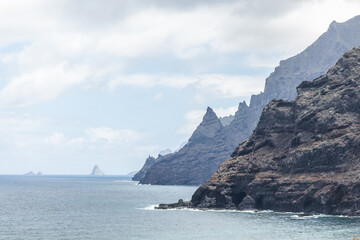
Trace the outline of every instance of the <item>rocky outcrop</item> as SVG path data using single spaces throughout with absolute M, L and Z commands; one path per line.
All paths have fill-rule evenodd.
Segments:
M 143 166 L 132 178 L 133 181 L 139 181 L 143 178 L 150 167 L 156 163 L 154 162 L 157 162 L 155 158 L 151 156 L 149 156 L 146 160 L 144 165 Z
M 208 179 L 216 170 L 221 162 L 228 157 L 233 148 L 227 143 L 226 134 L 225 130 L 219 119 L 211 108 L 208 108 L 206 113 L 201 123 L 194 132 L 186 145 L 176 153 L 168 155 L 158 162 L 153 165 L 147 172 L 144 178 L 139 182 L 143 184 L 153 184 L 190 185 L 199 185 Z
M 140 171 L 135 174 L 132 178 L 133 181 L 140 181 L 145 175 L 148 170 L 156 163 L 162 160 L 163 158 L 163 156 L 159 154 L 157 158 L 150 156 L 146 159 L 145 163 L 141 169 L 140 170 Z
M 275 211 L 290 212 L 319 213 L 340 215 L 360 215 L 360 46 L 348 52 L 324 75 L 311 82 L 306 80 L 297 87 L 298 95 L 295 101 L 273 100 L 264 108 L 259 122 L 253 134 L 237 147 L 231 158 L 222 163 L 216 173 L 194 193 L 190 205 L 197 208 L 257 209 L 270 209 Z
M 201 184 L 206 180 L 205 176 L 209 176 L 209 171 L 215 172 L 218 167 L 222 157 L 227 158 L 239 143 L 248 138 L 255 128 L 259 120 L 262 110 L 271 100 L 276 99 L 293 100 L 297 95 L 296 88 L 302 81 L 309 81 L 325 73 L 345 52 L 353 47 L 360 45 L 360 15 L 343 23 L 333 22 L 325 33 L 320 36 L 314 43 L 299 54 L 286 60 L 280 62 L 280 64 L 266 80 L 264 92 L 257 95 L 252 96 L 249 106 L 244 102 L 240 103 L 237 111 L 233 119 L 222 119 L 225 136 L 222 134 L 217 135 L 218 139 L 212 139 L 211 142 L 221 142 L 221 145 L 225 144 L 218 153 L 213 148 L 214 144 L 187 144 L 183 148 L 173 155 L 163 159 L 165 162 L 161 164 L 155 164 L 151 168 L 151 176 L 146 177 L 143 182 L 154 184 Z M 196 177 L 198 178 L 192 179 L 199 174 L 205 178 Z M 181 165 L 181 173 L 176 170 Z M 170 172 L 172 173 L 172 178 L 167 178 Z
M 98 176 L 105 175 L 105 173 L 97 166 L 99 165 L 95 165 L 93 168 L 93 169 L 90 175 L 94 176 Z

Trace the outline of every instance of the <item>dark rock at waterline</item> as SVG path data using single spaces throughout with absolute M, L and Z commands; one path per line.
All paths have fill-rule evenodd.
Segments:
M 182 199 L 178 199 L 180 200 L 176 203 L 168 204 L 161 204 L 157 207 L 155 207 L 155 209 L 159 209 L 163 210 L 168 209 L 179 209 L 192 207 L 190 205 L 190 201 L 183 201 Z
M 271 101 L 264 109 L 259 122 L 253 134 L 236 148 L 231 158 L 222 163 L 217 172 L 194 193 L 190 205 L 195 208 L 234 209 L 254 208 L 260 210 L 268 209 L 283 212 L 321 213 L 339 215 L 360 215 L 360 46 L 348 52 L 324 75 L 314 80 L 301 83 L 298 87 L 298 96 L 295 101 L 275 100 Z

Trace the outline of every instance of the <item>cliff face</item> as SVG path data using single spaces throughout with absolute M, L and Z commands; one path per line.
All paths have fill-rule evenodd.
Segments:
M 257 95 L 252 96 L 248 109 L 243 109 L 243 114 L 236 114 L 243 119 L 238 122 L 234 121 L 230 128 L 229 132 L 233 132 L 233 137 L 236 145 L 248 138 L 257 125 L 259 119 L 263 109 L 271 100 L 275 99 L 294 100 L 297 95 L 296 88 L 302 81 L 310 81 L 325 73 L 329 68 L 333 66 L 344 53 L 349 50 L 360 45 L 360 16 L 357 16 L 343 23 L 332 22 L 327 31 L 323 34 L 312 44 L 299 54 L 286 60 L 280 61 L 280 65 L 270 75 L 266 80 L 264 92 Z
M 226 159 L 240 142 L 248 138 L 255 128 L 259 120 L 263 108 L 273 99 L 278 99 L 293 100 L 297 96 L 296 87 L 303 81 L 309 81 L 325 73 L 345 52 L 353 47 L 360 45 L 360 15 L 343 23 L 332 22 L 328 30 L 317 39 L 314 43 L 299 54 L 286 60 L 280 62 L 280 64 L 270 76 L 266 79 L 265 89 L 263 93 L 251 96 L 251 101 L 249 106 L 244 102 L 239 104 L 239 108 L 235 115 L 233 120 L 224 127 L 225 136 L 222 134 L 215 135 L 219 139 L 212 139 L 211 142 L 218 142 L 218 145 L 223 145 L 218 152 L 213 149 L 214 144 L 203 143 L 191 144 L 189 143 L 178 152 L 169 157 L 162 158 L 166 161 L 161 164 L 154 164 L 148 177 L 141 182 L 155 184 L 200 184 L 207 180 L 206 176 L 210 176 L 209 171 L 215 172 L 221 162 L 221 158 Z M 182 167 L 181 173 L 176 170 L 180 164 Z M 168 178 L 170 172 L 172 177 Z M 199 175 L 203 176 L 203 178 L 197 177 Z M 206 128 L 210 131 L 210 126 Z
M 140 170 L 140 171 L 135 174 L 132 179 L 134 181 L 140 181 L 145 175 L 148 170 L 153 165 L 157 162 L 157 159 L 153 158 L 155 157 L 149 156 L 146 160 L 143 166 Z
M 185 185 L 197 185 L 202 183 L 214 173 L 222 161 L 227 158 L 232 150 L 227 143 L 225 129 L 216 115 L 211 108 L 208 108 L 203 120 L 194 132 L 186 145 L 176 153 L 167 156 L 152 166 L 147 172 L 144 178 L 139 182 L 143 184 L 162 184 Z
M 190 205 L 199 208 L 270 209 L 277 211 L 354 215 L 360 215 L 360 46 L 348 52 L 324 75 L 311 82 L 307 81 L 300 84 L 297 89 L 298 95 L 295 101 L 274 100 L 267 105 L 263 111 L 259 123 L 250 138 L 238 146 L 230 159 L 225 161 L 214 175 L 196 191 L 192 198 Z

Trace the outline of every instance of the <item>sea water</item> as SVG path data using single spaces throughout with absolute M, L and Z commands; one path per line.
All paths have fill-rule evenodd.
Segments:
M 157 239 L 241 239 L 245 240 L 284 239 L 312 239 L 345 239 L 350 240 L 356 235 L 360 236 L 360 218 L 336 217 L 322 215 L 306 217 L 300 217 L 293 213 L 276 213 L 269 211 L 257 212 L 181 210 L 154 210 L 154 204 L 175 202 L 180 198 L 188 201 L 197 187 L 181 186 L 161 186 L 141 185 L 120 177 L 60 176 L 39 176 L 35 177 L 19 176 L 0 176 L 0 239 L 10 240 L 15 239 L 97 239 Z

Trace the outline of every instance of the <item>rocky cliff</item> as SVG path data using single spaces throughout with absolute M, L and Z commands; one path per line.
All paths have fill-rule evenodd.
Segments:
M 232 135 L 233 141 L 236 145 L 248 138 L 256 126 L 260 117 L 262 110 L 271 100 L 275 99 L 294 100 L 297 95 L 296 88 L 302 81 L 310 81 L 323 74 L 336 63 L 339 58 L 347 51 L 360 45 L 360 16 L 357 16 L 343 23 L 332 22 L 327 31 L 323 34 L 312 44 L 302 52 L 286 60 L 280 61 L 279 66 L 275 70 L 266 80 L 264 92 L 257 95 L 252 96 L 249 106 L 244 105 L 239 108 L 239 113 L 236 114 L 235 119 L 229 127 L 228 131 Z
M 167 156 L 152 166 L 147 172 L 144 178 L 139 182 L 143 184 L 162 184 L 185 185 L 196 185 L 200 184 L 210 177 L 216 170 L 221 162 L 226 158 L 227 158 L 232 150 L 227 142 L 225 130 L 219 119 L 211 108 L 208 108 L 200 124 L 194 132 L 186 145 L 176 153 Z
M 254 132 L 249 139 L 240 144 L 230 158 L 224 162 L 213 176 L 196 191 L 192 198 L 190 205 L 197 208 L 263 209 L 271 209 L 276 211 L 354 215 L 360 215 L 360 46 L 348 52 L 324 75 L 311 82 L 306 80 L 297 87 L 298 96 L 295 101 L 273 100 L 264 108 L 259 122 Z
M 177 153 L 168 158 L 164 158 L 165 162 L 161 164 L 154 164 L 148 177 L 143 182 L 154 184 L 200 184 L 207 180 L 204 177 L 209 175 L 209 171 L 216 171 L 223 156 L 228 157 L 238 144 L 248 138 L 255 128 L 259 120 L 263 108 L 273 99 L 278 99 L 293 100 L 297 96 L 296 87 L 303 81 L 309 81 L 325 73 L 345 52 L 353 47 L 360 45 L 360 15 L 343 23 L 333 22 L 325 33 L 320 36 L 314 43 L 299 54 L 286 60 L 280 62 L 280 64 L 266 80 L 265 88 L 263 93 L 252 96 L 249 106 L 244 102 L 240 103 L 237 111 L 232 121 L 225 126 L 222 131 L 225 135 L 221 134 L 215 135 L 220 139 L 212 139 L 211 142 L 221 142 L 220 145 L 225 144 L 218 153 L 212 148 L 213 144 L 187 144 Z M 182 165 L 181 172 L 177 172 L 176 166 Z M 196 176 L 200 173 L 204 178 L 197 177 L 196 180 L 191 177 Z M 171 171 L 171 179 L 162 175 L 168 176 Z M 211 153 L 207 156 L 207 152 Z

